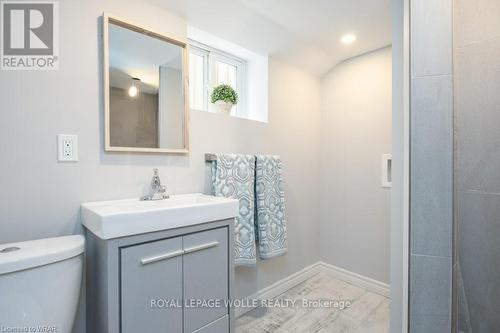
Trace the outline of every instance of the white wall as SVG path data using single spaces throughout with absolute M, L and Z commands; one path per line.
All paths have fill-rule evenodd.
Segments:
M 154 167 L 159 167 L 162 180 L 168 185 L 170 193 L 206 192 L 207 168 L 204 161 L 204 152 L 232 152 L 281 154 L 283 160 L 289 243 L 289 255 L 261 263 L 255 268 L 238 269 L 236 276 L 236 297 L 246 296 L 317 261 L 319 257 L 319 175 L 320 80 L 272 58 L 269 71 L 269 124 L 196 111 L 191 113 L 191 134 L 192 150 L 189 156 L 179 156 L 103 153 L 103 117 L 100 82 L 100 41 L 98 37 L 99 17 L 104 12 L 131 19 L 136 23 L 170 35 L 185 36 L 186 25 L 183 20 L 159 8 L 135 1 L 88 1 L 66 0 L 60 2 L 61 37 L 60 70 L 51 72 L 0 72 L 0 175 L 0 243 L 71 234 L 80 232 L 79 209 L 80 202 L 137 197 L 145 193 Z M 63 164 L 56 161 L 56 137 L 58 133 L 79 134 L 79 162 Z M 77 331 L 82 332 L 84 327 L 80 317 Z
M 182 70 L 172 68 L 165 66 L 160 66 L 160 86 L 165 88 L 159 90 L 159 108 L 158 117 L 159 129 L 158 133 L 159 141 L 159 147 L 164 148 L 168 148 L 181 149 L 185 147 L 184 132 L 184 115 L 183 111 L 185 106 L 183 88 L 183 79 Z
M 391 48 L 387 47 L 346 61 L 337 66 L 322 79 L 321 170 L 320 186 L 321 208 L 321 258 L 326 262 L 385 283 L 389 283 L 390 235 L 390 189 L 381 187 L 381 154 L 391 152 Z

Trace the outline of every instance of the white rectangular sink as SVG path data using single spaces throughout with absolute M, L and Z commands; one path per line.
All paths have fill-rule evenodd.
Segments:
M 199 194 L 187 194 L 185 195 L 173 195 L 168 199 L 156 201 L 142 201 L 138 199 L 132 199 L 84 203 L 81 207 L 82 222 L 84 226 L 101 239 L 109 239 L 194 225 L 214 221 L 237 217 L 239 209 L 238 200 Z

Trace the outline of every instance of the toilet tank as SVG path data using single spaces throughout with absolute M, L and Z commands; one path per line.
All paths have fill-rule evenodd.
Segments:
M 0 331 L 11 332 L 50 332 L 67 333 L 71 332 L 79 298 L 82 276 L 84 241 L 83 236 L 76 235 L 0 245 Z

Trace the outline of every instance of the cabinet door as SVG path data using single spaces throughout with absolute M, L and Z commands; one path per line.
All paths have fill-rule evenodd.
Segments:
M 182 304 L 182 237 L 175 238 L 137 245 L 121 249 L 121 333 L 128 333 L 146 332 L 157 333 L 162 332 L 177 333 L 182 333 L 182 307 L 176 307 L 168 306 L 167 301 L 175 300 Z
M 224 317 L 220 318 L 214 322 L 207 325 L 199 329 L 192 333 L 214 333 L 229 332 L 229 319 L 228 315 L 224 316 Z
M 221 300 L 221 307 L 196 307 L 186 306 L 184 310 L 184 333 L 190 333 L 228 314 L 228 310 L 223 301 L 228 299 L 229 292 L 228 281 L 228 229 L 225 227 L 188 235 L 183 237 L 184 253 L 183 262 L 184 284 L 184 296 L 185 302 L 189 305 L 191 301 L 200 300 Z

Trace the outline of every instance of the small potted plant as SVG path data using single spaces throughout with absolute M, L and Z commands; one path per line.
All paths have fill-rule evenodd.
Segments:
M 216 112 L 224 113 L 229 115 L 233 106 L 233 105 L 237 104 L 238 95 L 234 89 L 230 85 L 222 84 L 215 87 L 211 95 L 211 101 L 214 105 Z

